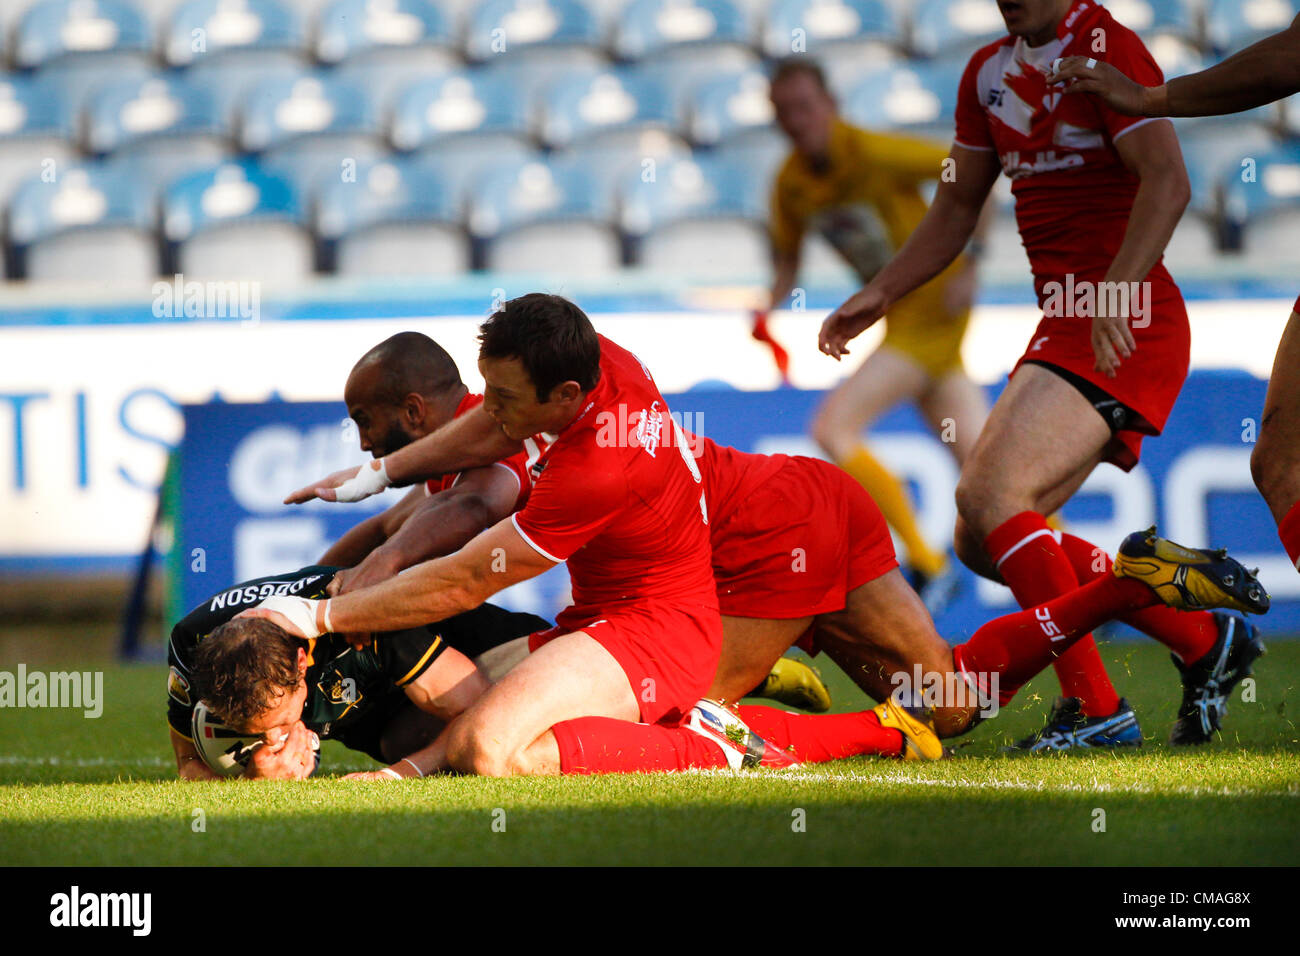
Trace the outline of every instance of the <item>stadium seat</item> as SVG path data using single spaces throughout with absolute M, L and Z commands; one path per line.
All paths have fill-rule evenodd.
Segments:
M 609 146 L 621 139 L 632 139 L 645 129 L 672 129 L 676 125 L 671 98 L 665 89 L 649 78 L 631 71 L 609 69 L 568 71 L 547 84 L 539 97 L 537 138 L 551 149 L 569 147 L 598 137 Z
M 977 48 L 1006 35 L 1006 26 L 994 0 L 922 0 L 916 6 L 912 15 L 911 47 L 915 54 L 924 57 L 956 57 L 965 59 Z
M 1251 123 L 1223 126 L 1200 123 L 1193 119 L 1178 119 L 1174 121 L 1191 187 L 1192 197 L 1189 208 L 1193 212 L 1218 222 L 1223 213 L 1221 187 L 1226 180 L 1241 175 L 1243 160 L 1271 152 L 1276 142 L 1263 125 Z
M 1300 233 L 1300 145 L 1288 144 L 1254 157 L 1254 167 L 1229 171 L 1224 180 L 1224 209 L 1229 224 L 1242 229 L 1242 249 L 1253 265 L 1286 266 L 1294 269 L 1296 238 Z
M 1278 118 L 1282 134 L 1290 138 L 1300 138 L 1300 94 L 1295 94 L 1279 102 Z
M 631 0 L 619 18 L 611 47 L 615 56 L 624 61 L 707 58 L 717 66 L 742 65 L 746 61 L 753 36 L 752 27 L 744 11 L 730 0 Z
M 153 77 L 142 80 L 127 79 L 108 84 L 91 97 L 82 122 L 82 143 L 86 153 L 131 165 L 139 176 L 158 185 L 201 166 L 215 164 L 229 157 L 231 145 L 214 97 L 207 89 L 166 77 Z
M 572 164 L 535 162 L 523 163 L 503 162 L 491 165 L 471 181 L 468 229 L 478 248 L 475 263 L 492 270 L 532 273 L 599 274 L 619 267 L 622 252 L 619 238 L 612 224 L 612 210 L 607 196 L 580 167 Z
M 749 170 L 766 203 L 776 174 L 791 152 L 791 147 L 781 132 L 774 128 L 761 133 L 756 133 L 738 142 L 729 142 L 707 151 L 698 151 L 697 155 L 710 157 L 723 165 L 741 164 Z
M 473 137 L 485 143 L 491 140 L 525 143 L 529 135 L 529 117 L 526 98 L 520 95 L 508 77 L 496 71 L 477 70 L 449 74 L 417 81 L 403 89 L 396 97 L 387 131 L 389 140 L 397 150 L 411 151 L 440 147 L 451 140 Z
M 1189 41 L 1173 35 L 1159 35 L 1147 41 L 1148 48 L 1160 68 L 1166 79 L 1199 71 L 1210 65 L 1206 57 Z
M 904 65 L 876 70 L 862 78 L 848 94 L 842 105 L 847 119 L 868 128 L 895 129 L 947 139 L 951 134 L 959 81 L 964 65 L 959 61 L 952 60 L 928 64 Z
M 238 65 L 262 69 L 303 66 L 306 54 L 303 27 L 297 13 L 277 0 L 188 0 L 175 11 L 162 38 L 163 57 L 169 65 L 188 68 L 202 72 L 219 63 L 227 67 Z
M 707 147 L 726 142 L 737 142 L 759 137 L 774 129 L 774 113 L 769 96 L 768 77 L 760 71 L 752 70 L 741 73 L 728 73 L 703 82 L 691 96 L 687 124 L 687 136 L 698 145 Z
M 470 266 L 469 240 L 460 224 L 460 207 L 439 164 L 384 160 L 360 166 L 355 183 L 332 182 L 317 195 L 314 218 L 317 234 L 323 244 L 326 264 L 342 274 L 415 277 L 465 272 Z
M 305 214 L 299 193 L 288 179 L 244 161 L 201 170 L 172 183 L 165 191 L 162 209 L 162 232 L 169 251 L 170 269 L 198 279 L 234 279 L 286 283 L 304 279 L 312 273 L 315 254 L 313 238 L 305 226 Z
M 1122 24 L 1138 33 L 1147 45 L 1151 46 L 1153 40 L 1160 37 L 1177 37 L 1193 44 L 1199 43 L 1200 33 L 1195 14 L 1188 0 L 1107 0 L 1105 7 Z
M 699 88 L 711 81 L 751 71 L 764 71 L 764 62 L 755 52 L 749 51 L 745 62 L 720 64 L 709 58 L 685 60 L 645 61 L 637 64 L 629 69 L 629 73 L 649 79 L 667 92 L 672 102 L 673 115 L 679 118 L 679 123 L 684 123 L 690 112 L 692 98 Z
M 317 59 L 328 66 L 348 62 L 379 62 L 393 64 L 410 64 L 429 71 L 442 71 L 459 65 L 450 25 L 441 10 L 428 0 L 336 0 L 321 12 L 316 22 L 314 48 Z
M 96 60 L 131 61 L 147 65 L 151 59 L 152 40 L 147 20 L 143 13 L 127 0 L 42 0 L 27 9 L 15 30 L 12 57 L 15 66 L 24 69 L 34 69 L 57 64 L 90 63 Z
M 74 152 L 70 139 L 73 123 L 67 100 L 59 86 L 19 76 L 0 74 L 0 211 L 4 206 L 15 186 L 22 180 L 47 170 L 60 171 L 73 160 Z
M 354 173 L 357 164 L 385 153 L 373 108 L 364 89 L 323 74 L 265 80 L 254 86 L 241 105 L 238 144 L 245 152 L 260 154 L 262 164 L 292 178 L 306 194 L 320 178 Z
M 631 262 L 672 275 L 703 274 L 738 278 L 763 276 L 770 267 L 766 224 L 765 185 L 757 181 L 751 169 L 708 158 L 664 162 L 652 182 L 635 175 L 625 180 L 619 196 L 619 222 L 629 245 Z
M 1205 15 L 1205 42 L 1220 55 L 1235 51 L 1264 37 L 1287 28 L 1300 11 L 1300 0 L 1209 0 Z
M 656 129 L 643 130 L 633 138 L 621 137 L 614 143 L 604 143 L 598 139 L 578 147 L 551 154 L 556 161 L 573 164 L 582 169 L 612 198 L 619 182 L 627 175 L 632 174 L 650 177 L 656 176 L 659 165 L 668 160 L 688 158 L 693 154 L 688 143 L 675 133 Z
M 492 61 L 515 62 L 522 60 L 559 67 L 602 65 L 605 61 L 602 45 L 603 34 L 597 17 L 581 0 L 484 0 L 468 13 L 464 51 L 467 59 L 481 63 Z
M 798 54 L 806 54 L 820 60 L 833 51 L 870 62 L 882 51 L 892 51 L 901 36 L 901 29 L 892 9 L 882 0 L 774 0 L 767 13 L 762 35 L 762 48 L 769 57 L 778 58 Z
M 152 191 L 148 184 L 124 170 L 89 164 L 65 169 L 51 182 L 40 176 L 27 179 L 15 191 L 8 210 L 8 234 L 21 274 L 34 280 L 146 281 L 160 274 Z

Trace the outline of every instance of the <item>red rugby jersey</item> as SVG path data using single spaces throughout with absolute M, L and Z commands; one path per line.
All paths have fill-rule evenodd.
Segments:
M 699 470 L 647 368 L 631 353 L 601 335 L 601 377 L 582 412 L 552 440 L 532 467 L 533 489 L 525 507 L 512 517 L 515 527 L 531 546 L 552 561 L 568 561 L 574 605 L 559 616 L 561 624 L 596 617 L 618 605 L 652 598 L 695 607 L 717 608 L 703 479 Z
M 1143 85 L 1163 84 L 1163 74 L 1138 36 L 1093 0 L 1076 0 L 1058 28 L 1056 40 L 1031 48 L 1023 38 L 1008 36 L 975 52 L 961 79 L 956 110 L 956 144 L 974 150 L 997 150 L 1004 173 L 1011 179 L 1019 230 L 1030 261 L 1041 302 L 1045 281 L 1063 282 L 1067 272 L 1094 282 L 1102 278 L 1120 247 L 1140 180 L 1124 166 L 1115 146 L 1116 138 L 1154 119 L 1120 115 L 1091 95 L 1064 93 L 1064 86 L 1047 84 L 1054 59 L 1075 54 L 1107 62 Z M 1173 283 L 1161 261 L 1157 263 L 1147 279 Z

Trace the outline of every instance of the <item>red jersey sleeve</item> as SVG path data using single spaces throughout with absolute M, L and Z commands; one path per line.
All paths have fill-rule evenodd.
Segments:
M 1091 54 L 1115 67 L 1131 79 L 1144 86 L 1158 86 L 1164 83 L 1163 73 L 1137 34 L 1117 24 L 1111 24 L 1109 49 L 1105 53 Z M 1099 115 L 1112 141 L 1120 134 L 1138 124 L 1150 121 L 1150 117 L 1128 116 L 1115 112 L 1098 99 L 1091 97 L 1097 105 Z
M 566 457 L 551 459 L 534 485 L 524 508 L 512 517 L 516 529 L 534 549 L 552 561 L 563 562 L 612 523 L 626 505 L 628 493 L 626 479 L 616 455 L 604 455 L 599 459 Z
M 955 111 L 955 141 L 958 145 L 979 150 L 991 150 L 995 148 L 986 113 L 981 103 L 978 88 L 978 73 L 987 56 L 983 50 L 975 54 L 968 63 L 960 81 Z

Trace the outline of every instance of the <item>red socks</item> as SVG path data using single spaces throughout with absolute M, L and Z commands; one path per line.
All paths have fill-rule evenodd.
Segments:
M 1210 651 L 1218 636 L 1218 627 L 1214 617 L 1209 611 L 1180 611 L 1161 604 L 1135 612 L 1121 615 L 1119 619 L 1170 648 L 1186 664 L 1195 663 Z M 1081 584 L 1110 573 L 1111 559 L 1106 552 L 1084 540 L 1069 534 L 1062 534 L 1061 543 L 1069 558 Z
M 956 668 L 978 684 L 983 696 L 991 689 L 990 675 L 998 674 L 999 701 L 1005 705 L 1024 683 L 1062 655 L 1074 642 L 1086 637 L 1093 627 L 1122 614 L 1150 606 L 1159 600 L 1147 586 L 1136 580 L 1106 575 L 1083 587 L 1038 606 L 988 622 L 967 642 L 953 649 Z
M 1279 537 L 1290 559 L 1295 567 L 1300 571 L 1300 501 L 1297 501 L 1283 517 L 1278 526 Z
M 741 718 L 752 730 L 774 746 L 791 752 L 798 761 L 809 763 L 823 762 L 853 756 L 871 754 L 900 756 L 903 745 L 903 736 L 896 728 L 882 728 L 874 711 L 828 715 L 815 715 L 792 713 L 764 706 L 742 706 L 737 709 Z
M 1070 559 L 1041 514 L 1027 510 L 1013 517 L 994 530 L 984 542 L 985 549 L 1022 608 L 1030 608 L 1077 589 L 1079 582 Z M 1107 716 L 1117 709 L 1119 699 L 1107 675 L 1094 641 L 1085 633 L 1066 651 L 1052 660 L 1064 695 L 1081 698 L 1084 713 L 1089 716 Z

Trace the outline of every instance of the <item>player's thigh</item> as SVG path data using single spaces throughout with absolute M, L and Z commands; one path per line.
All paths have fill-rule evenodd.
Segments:
M 832 457 L 841 460 L 849 456 L 861 440 L 861 431 L 872 421 L 901 401 L 916 397 L 925 387 L 929 378 L 923 368 L 912 359 L 893 349 L 882 346 L 869 355 L 860 367 L 831 392 L 817 412 L 812 428 L 814 437 Z
M 959 464 L 964 463 L 969 457 L 988 417 L 989 411 L 987 399 L 982 388 L 971 380 L 962 368 L 957 368 L 937 379 L 932 379 L 917 400 L 921 410 L 935 432 L 950 449 Z
M 1280 521 L 1300 497 L 1300 314 L 1292 312 L 1280 340 L 1267 390 L 1261 426 L 1251 463 L 1256 485 L 1267 502 L 1276 521 Z
M 707 697 L 732 701 L 739 700 L 753 689 L 767 676 L 778 659 L 799 639 L 812 623 L 811 617 L 788 620 L 749 618 L 723 616 L 723 643 L 717 671 Z
M 604 716 L 633 721 L 639 718 L 638 701 L 626 675 L 614 656 L 586 633 L 579 631 L 559 636 L 540 647 L 489 689 L 453 726 L 448 744 L 448 757 L 455 768 L 477 772 L 499 772 L 503 766 L 521 758 L 525 749 L 556 723 L 584 716 Z
M 1099 462 L 1111 438 L 1110 429 L 1085 397 L 1066 381 L 1040 366 L 1024 365 L 1018 370 L 993 408 L 962 473 L 957 490 L 958 509 L 977 535 L 985 535 L 1019 511 L 1033 506 L 1047 493 L 1060 487 Z

